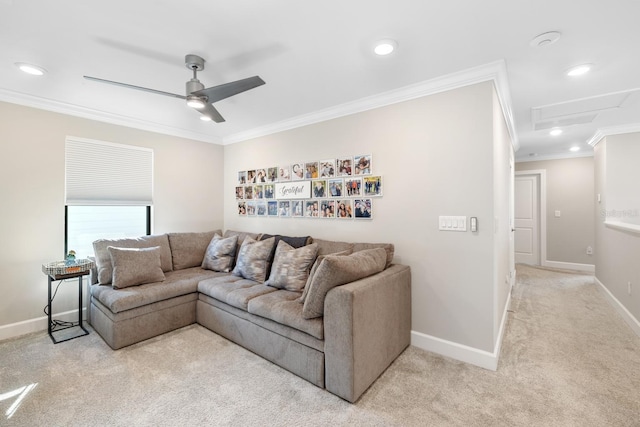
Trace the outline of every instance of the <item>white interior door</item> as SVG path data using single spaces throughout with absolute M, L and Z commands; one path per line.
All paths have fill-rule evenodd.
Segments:
M 515 181 L 514 194 L 515 198 L 514 202 L 515 258 L 515 262 L 533 265 L 540 265 L 540 233 L 539 210 L 540 184 L 538 175 L 515 175 Z

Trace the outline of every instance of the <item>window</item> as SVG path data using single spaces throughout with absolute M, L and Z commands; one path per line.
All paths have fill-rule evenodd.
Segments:
M 93 241 L 102 238 L 134 237 L 151 233 L 151 220 L 153 165 L 153 151 L 146 148 L 68 137 L 66 141 L 65 214 L 65 254 L 70 250 L 74 250 L 78 259 L 93 255 Z

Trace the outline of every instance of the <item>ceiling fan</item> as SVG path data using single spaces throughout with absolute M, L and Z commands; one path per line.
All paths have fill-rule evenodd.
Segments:
M 187 68 L 193 71 L 193 78 L 186 82 L 186 95 L 181 95 L 133 85 L 98 78 L 89 76 L 84 76 L 85 79 L 158 94 L 186 100 L 188 106 L 196 109 L 201 112 L 203 120 L 212 120 L 218 123 L 226 121 L 212 104 L 216 102 L 265 84 L 265 83 L 259 76 L 255 76 L 208 88 L 204 88 L 204 86 L 197 78 L 197 72 L 204 69 L 205 60 L 199 56 L 192 54 L 185 55 L 185 64 Z

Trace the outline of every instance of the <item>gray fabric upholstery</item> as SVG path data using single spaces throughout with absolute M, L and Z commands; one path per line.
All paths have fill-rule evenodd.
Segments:
M 197 322 L 213 331 L 293 373 L 319 387 L 324 387 L 325 380 L 324 357 L 323 353 L 307 346 L 264 328 L 254 323 L 207 304 L 200 300 L 197 303 Z
M 166 278 L 165 282 L 159 282 L 147 284 L 121 289 L 114 289 L 108 285 L 92 285 L 90 289 L 92 296 L 98 300 L 105 306 L 114 313 L 117 313 L 178 296 L 196 292 L 198 282 L 205 279 L 227 274 L 202 269 L 198 267 L 188 269 L 171 271 L 165 274 Z
M 160 247 L 144 248 L 118 248 L 109 246 L 108 249 L 113 267 L 112 278 L 112 287 L 119 289 L 149 283 L 164 281 L 165 277 L 161 267 L 160 253 Z
M 315 261 L 317 252 L 317 244 L 311 244 L 296 249 L 283 240 L 280 240 L 274 256 L 269 279 L 265 284 L 273 287 L 290 291 L 299 292 L 303 289 L 309 276 L 309 271 L 313 262 Z
M 276 238 L 270 238 L 263 241 L 257 241 L 247 236 L 243 242 L 237 256 L 236 265 L 233 270 L 234 275 L 243 277 L 247 279 L 262 283 L 266 280 L 267 270 L 269 263 L 269 258 Z
M 235 260 L 237 241 L 237 236 L 231 236 L 227 238 L 223 238 L 217 234 L 214 236 L 206 249 L 204 257 L 201 266 L 202 268 L 221 272 L 230 272 Z
M 217 234 L 222 235 L 222 230 L 217 230 L 206 232 L 193 232 L 171 233 L 167 234 L 170 245 L 173 267 L 176 270 L 199 266 L 202 264 L 205 252 L 214 235 Z
M 385 268 L 388 268 L 393 262 L 395 248 L 393 244 L 385 243 L 354 243 L 353 252 L 356 252 L 368 249 L 383 248 L 387 254 L 387 258 Z
M 354 244 L 345 242 L 332 241 L 314 238 L 312 242 L 318 244 L 318 256 L 323 255 L 335 253 L 345 251 L 349 251 L 353 252 L 353 248 Z
M 98 282 L 101 284 L 110 284 L 112 280 L 112 272 L 113 268 L 110 255 L 107 248 L 110 246 L 121 248 L 145 248 L 157 246 L 161 247 L 161 265 L 163 272 L 173 271 L 171 250 L 169 244 L 168 236 L 164 234 L 160 235 L 144 236 L 137 238 L 111 239 L 101 239 L 93 242 L 93 246 L 98 274 Z
M 227 275 L 202 281 L 199 283 L 197 288 L 199 292 L 212 297 L 243 310 L 247 310 L 248 301 L 253 298 L 264 294 L 276 291 L 276 289 L 241 277 L 231 275 Z
M 196 293 L 187 295 L 153 304 L 151 308 L 147 306 L 144 314 L 132 316 L 127 316 L 121 319 L 114 319 L 110 317 L 110 311 L 93 298 L 90 313 L 91 317 L 90 324 L 94 329 L 112 349 L 116 350 L 188 325 L 195 322 Z
M 346 256 L 336 256 L 328 255 L 320 264 L 311 282 L 310 287 L 303 305 L 302 316 L 307 319 L 323 316 L 324 311 L 324 302 L 327 292 L 333 288 L 377 273 L 384 270 L 386 262 L 386 253 L 384 249 L 379 248 L 360 251 Z
M 234 260 L 234 264 L 231 268 L 235 267 L 235 262 L 237 262 L 237 257 L 243 242 L 246 237 L 250 237 L 255 240 L 258 240 L 260 234 L 256 233 L 245 232 L 230 230 L 226 230 L 223 236 L 225 238 L 236 235 L 238 238 L 235 257 Z
M 271 331 L 279 335 L 295 341 L 306 346 L 324 352 L 324 339 L 319 339 L 297 329 L 291 327 L 257 315 L 252 314 L 247 311 L 231 306 L 225 303 L 201 293 L 198 293 L 198 299 L 203 302 L 231 314 L 246 320 Z
M 333 289 L 326 296 L 324 321 L 325 331 L 325 353 L 326 389 L 350 402 L 355 402 L 392 362 L 410 343 L 411 319 L 411 276 L 409 266 L 393 265 L 380 273 Z
M 316 259 L 310 271 L 309 276 L 303 290 L 302 296 L 298 300 L 302 305 L 306 299 L 311 282 L 316 272 L 319 265 L 322 261 L 328 255 L 319 255 Z M 330 255 L 339 256 L 349 255 L 353 252 L 350 250 L 346 250 L 344 251 L 330 254 Z
M 251 299 L 248 304 L 248 312 L 266 318 L 302 331 L 319 339 L 323 339 L 323 322 L 322 318 L 307 319 L 302 318 L 302 306 L 298 301 L 301 293 L 282 290 L 274 292 Z

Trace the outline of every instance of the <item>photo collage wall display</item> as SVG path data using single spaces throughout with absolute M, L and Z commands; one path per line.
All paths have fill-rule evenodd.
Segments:
M 235 192 L 239 216 L 254 217 L 349 219 L 373 219 L 373 198 L 383 196 L 383 184 L 382 175 L 373 175 L 372 154 L 304 162 L 295 162 L 291 164 L 238 171 Z M 311 181 L 311 198 L 285 200 L 277 200 L 275 195 L 276 183 L 290 182 Z

